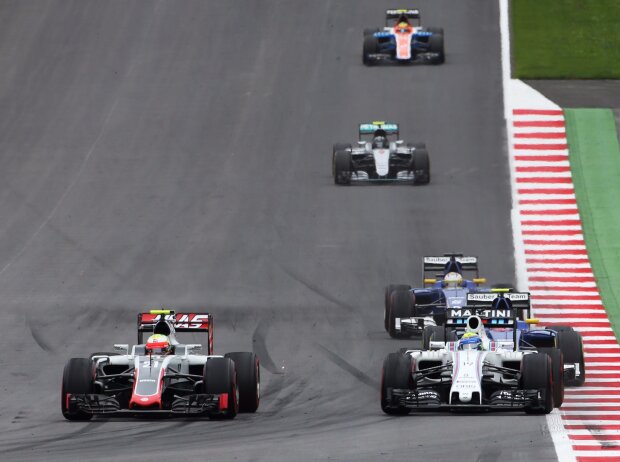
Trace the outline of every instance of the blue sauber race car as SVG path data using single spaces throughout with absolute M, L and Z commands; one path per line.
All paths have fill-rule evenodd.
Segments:
M 421 27 L 420 11 L 416 9 L 397 9 L 386 11 L 386 23 L 384 28 L 364 29 L 363 60 L 364 65 L 372 65 L 382 63 L 396 63 L 411 64 L 416 63 L 439 64 L 445 62 L 443 28 L 435 27 Z
M 392 338 L 407 338 L 415 334 L 423 334 L 425 326 L 442 326 L 445 322 L 448 309 L 459 308 L 467 304 L 467 294 L 474 292 L 489 292 L 490 288 L 481 286 L 486 283 L 486 279 L 479 276 L 478 267 L 478 258 L 457 253 L 453 253 L 440 256 L 432 256 L 424 257 L 423 276 L 423 288 L 413 288 L 408 285 L 389 285 L 385 290 L 384 326 Z M 513 289 L 513 284 L 498 284 L 494 285 Z M 429 277 L 429 273 L 433 273 L 433 277 Z M 466 275 L 473 276 L 469 280 Z

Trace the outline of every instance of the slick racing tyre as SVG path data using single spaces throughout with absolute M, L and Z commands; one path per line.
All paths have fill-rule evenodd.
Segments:
M 90 359 L 84 358 L 72 358 L 66 363 L 63 373 L 61 395 L 61 408 L 63 416 L 68 420 L 77 421 L 90 420 L 94 415 L 78 410 L 71 410 L 69 407 L 69 399 L 71 395 L 84 394 L 90 394 L 94 392 L 94 381 L 95 373 L 94 364 Z
M 564 394 L 564 366 L 563 355 L 560 349 L 556 348 L 538 348 L 539 353 L 545 353 L 550 356 L 552 363 L 553 389 L 554 407 L 558 408 L 563 404 Z
M 384 327 L 387 333 L 389 330 L 389 318 L 391 295 L 393 291 L 400 290 L 405 290 L 409 291 L 412 287 L 408 285 L 398 285 L 392 284 L 385 287 L 384 318 Z
M 237 374 L 237 380 L 239 392 L 239 412 L 244 413 L 253 413 L 257 410 L 260 400 L 260 366 L 258 358 L 254 353 L 248 352 L 233 352 L 225 354 L 225 357 L 233 360 Z
M 365 35 L 363 45 L 363 63 L 368 66 L 373 65 L 375 61 L 368 57 L 369 55 L 378 53 L 378 39 L 372 35 Z
M 227 402 L 225 409 L 220 409 L 220 413 L 213 413 L 208 416 L 212 418 L 216 418 L 233 419 L 238 412 L 239 394 L 239 390 L 237 386 L 235 364 L 230 358 L 215 357 L 207 360 L 203 370 L 203 393 L 208 394 L 220 395 L 220 399 L 222 399 L 221 395 L 226 395 Z
M 411 317 L 412 309 L 412 300 L 411 293 L 407 290 L 396 290 L 391 293 L 390 300 L 390 309 L 388 318 L 388 333 L 393 338 L 408 338 L 412 334 L 404 332 L 400 332 L 396 330 L 396 319 L 403 318 L 407 318 Z
M 410 389 L 411 375 L 411 357 L 398 353 L 390 353 L 384 361 L 382 370 L 381 383 L 381 408 L 386 414 L 393 415 L 407 415 L 410 411 L 408 408 L 401 406 L 391 398 L 391 389 Z
M 336 152 L 341 151 L 349 151 L 349 153 L 351 149 L 351 145 L 346 143 L 336 143 L 333 145 L 332 158 L 332 174 L 335 178 L 335 164 Z
M 573 330 L 561 330 L 557 332 L 558 348 L 563 352 L 563 359 L 565 364 L 579 364 L 580 376 L 572 380 L 566 380 L 566 386 L 581 386 L 584 384 L 586 377 L 585 361 L 584 357 L 582 337 L 581 334 Z M 568 327 L 566 326 L 558 326 L 555 328 L 550 328 L 555 330 L 558 327 Z
M 529 414 L 549 414 L 553 408 L 553 384 L 551 358 L 546 354 L 537 353 L 533 354 L 528 354 L 523 356 L 521 370 L 521 384 L 523 389 L 528 390 L 538 390 L 543 392 L 544 397 L 542 403 L 530 403 L 526 405 L 525 412 Z
M 430 350 L 430 341 L 444 342 L 442 343 L 458 341 L 457 335 L 452 331 L 446 332 L 446 329 L 442 326 L 426 326 L 424 329 L 422 339 L 422 350 Z
M 552 331 L 559 332 L 570 331 L 574 331 L 573 327 L 572 327 L 565 325 L 546 325 L 547 329 L 554 330 Z
M 363 33 L 364 37 L 365 37 L 381 31 L 381 29 L 377 28 L 365 28 L 363 31 Z
M 412 169 L 415 175 L 414 181 L 414 185 L 422 185 L 430 183 L 430 161 L 428 153 L 425 149 L 417 149 L 413 152 L 412 161 Z
M 352 157 L 350 152 L 344 151 L 338 151 L 335 153 L 334 170 L 334 178 L 335 184 L 342 185 L 348 185 L 351 183 L 352 171 Z
M 441 27 L 425 27 L 424 30 L 428 32 L 432 32 L 434 34 L 444 35 L 444 29 Z
M 429 51 L 433 53 L 438 53 L 438 58 L 433 61 L 436 64 L 441 64 L 445 62 L 444 43 L 444 38 L 443 34 L 434 33 L 433 35 L 429 37 Z

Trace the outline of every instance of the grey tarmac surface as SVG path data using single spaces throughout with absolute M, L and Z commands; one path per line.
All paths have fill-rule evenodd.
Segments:
M 383 287 L 388 283 L 421 280 L 421 256 L 455 250 L 478 255 L 489 281 L 510 282 L 515 278 L 509 211 L 511 206 L 502 107 L 497 4 L 472 0 L 418 1 L 426 23 L 446 28 L 447 63 L 439 67 L 364 68 L 361 63 L 362 28 L 380 25 L 389 1 L 120 1 L 1 1 L 0 8 L 0 282 L 2 325 L 0 340 L 0 452 L 2 460 L 160 460 L 275 461 L 304 460 L 398 461 L 421 456 L 428 460 L 492 461 L 556 460 L 544 416 L 440 414 L 391 418 L 380 413 L 378 385 L 384 355 L 415 342 L 389 340 L 382 326 Z M 60 379 L 66 359 L 108 349 L 113 343 L 134 341 L 136 313 L 141 309 L 160 306 L 205 307 L 215 315 L 215 351 L 255 350 L 262 360 L 263 398 L 258 413 L 227 422 L 202 420 L 96 419 L 87 423 L 65 422 L 60 413 Z M 331 144 L 355 138 L 356 122 L 381 118 L 400 121 L 405 139 L 427 142 L 432 158 L 432 182 L 427 188 L 402 185 L 335 187 L 330 176 Z

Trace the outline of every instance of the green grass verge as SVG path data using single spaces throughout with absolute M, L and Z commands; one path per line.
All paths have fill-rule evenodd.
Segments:
M 577 200 L 580 212 L 587 249 L 600 292 L 617 338 L 620 337 L 620 208 L 617 203 L 620 198 L 620 149 L 616 132 L 616 126 L 613 111 L 605 109 L 565 109 L 566 130 L 570 151 L 570 161 Z
M 528 79 L 616 79 L 620 77 L 620 0 L 511 0 L 511 10 L 513 73 L 515 78 Z

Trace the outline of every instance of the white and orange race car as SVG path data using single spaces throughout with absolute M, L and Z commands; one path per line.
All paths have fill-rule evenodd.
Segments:
M 97 415 L 110 416 L 163 414 L 173 416 L 205 415 L 209 417 L 234 418 L 238 412 L 256 412 L 260 398 L 260 374 L 258 357 L 250 352 L 234 352 L 222 356 L 213 354 L 213 317 L 207 313 L 176 313 L 170 310 L 153 310 L 138 314 L 138 344 L 131 347 L 126 344 L 116 344 L 114 353 L 94 353 L 88 358 L 72 358 L 66 364 L 63 374 L 61 397 L 61 408 L 63 416 L 69 420 L 88 420 Z M 204 346 L 200 344 L 183 344 L 178 341 L 177 334 L 182 332 L 206 333 L 206 341 Z M 151 334 L 147 341 L 143 342 L 144 332 Z M 206 354 L 198 354 L 204 348 Z
M 371 65 L 383 63 L 424 64 L 440 64 L 445 61 L 443 28 L 437 27 L 422 27 L 420 13 L 418 9 L 397 9 L 386 11 L 386 23 L 384 28 L 364 29 L 363 60 L 364 64 Z

